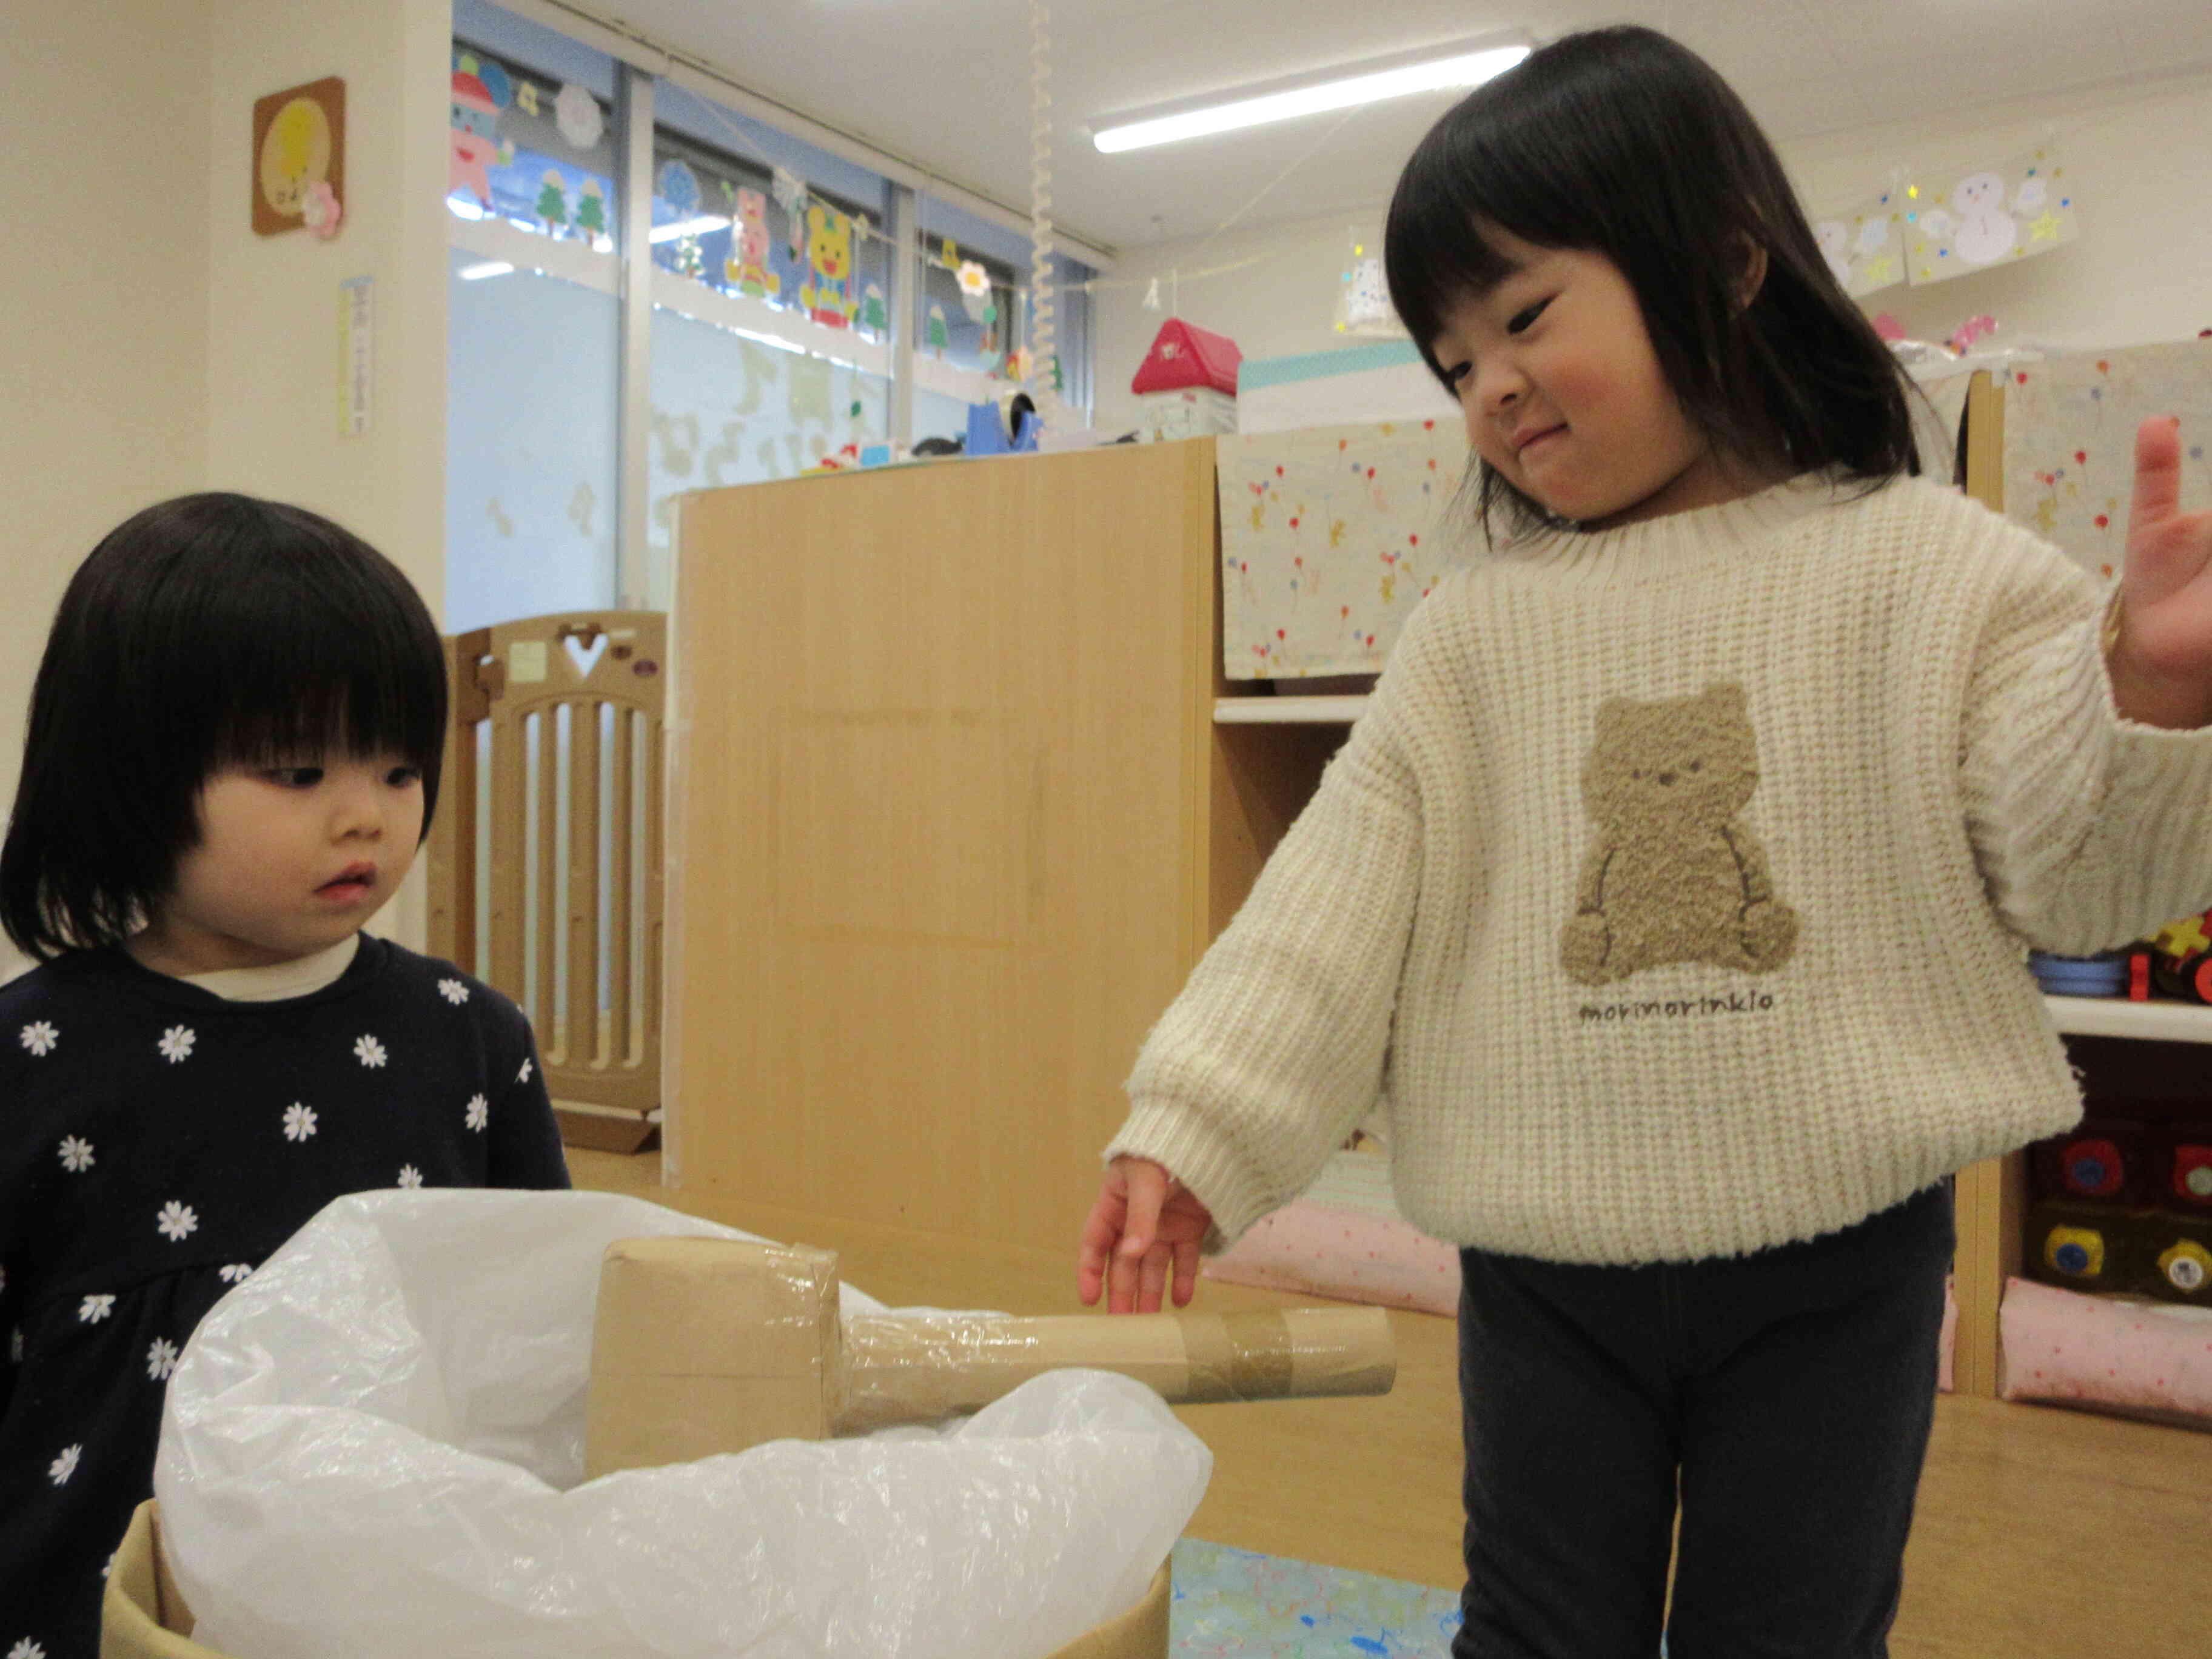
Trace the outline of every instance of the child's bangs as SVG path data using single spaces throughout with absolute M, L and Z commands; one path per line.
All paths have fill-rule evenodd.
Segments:
M 306 758 L 332 753 L 359 758 L 396 754 L 418 768 L 432 768 L 441 752 L 443 738 L 442 661 L 424 662 L 421 642 L 396 630 L 362 629 L 359 626 L 319 628 L 310 623 L 265 637 L 228 662 L 221 687 L 224 700 L 205 727 L 213 733 L 212 763 L 257 767 L 300 763 Z
M 363 757 L 393 753 L 433 774 L 442 750 L 447 693 L 442 642 L 402 577 L 378 559 L 340 556 L 269 557 L 202 615 L 210 672 L 199 679 L 206 702 L 183 717 L 198 733 L 208 764 L 281 765 L 327 752 Z
M 1479 106 L 1476 102 L 1501 84 L 1492 82 L 1443 118 L 1419 147 L 1401 176 L 1389 213 L 1385 237 L 1386 275 L 1393 305 L 1425 359 L 1456 304 L 1486 296 L 1517 269 L 1494 243 L 1498 230 L 1541 247 L 1596 246 L 1602 232 L 1573 205 L 1580 194 L 1557 154 L 1527 153 L 1532 147 L 1515 141 L 1510 111 Z

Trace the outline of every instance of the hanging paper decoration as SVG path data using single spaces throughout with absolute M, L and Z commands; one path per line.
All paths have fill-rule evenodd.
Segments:
M 879 285 L 871 282 L 864 291 L 859 319 L 862 327 L 878 335 L 887 332 L 887 312 L 884 295 Z
M 498 155 L 497 125 L 499 106 L 481 78 L 471 71 L 457 68 L 452 75 L 448 194 L 465 189 L 488 210 L 492 204 L 488 165 Z
M 700 191 L 696 176 L 690 167 L 679 159 L 671 158 L 664 162 L 657 173 L 654 187 L 656 195 L 669 204 L 679 220 L 696 216 L 700 202 Z
M 941 358 L 949 343 L 949 333 L 946 319 L 941 304 L 933 301 L 929 304 L 925 325 L 925 343 Z
M 800 302 L 815 321 L 835 328 L 845 328 L 858 309 L 858 295 L 853 278 L 855 220 L 819 200 L 811 200 L 806 210 L 808 280 L 798 291 Z
M 561 135 L 571 147 L 580 151 L 587 151 L 595 147 L 605 131 L 604 116 L 598 100 L 588 90 L 572 82 L 562 85 L 555 101 L 555 120 Z
M 1907 279 L 1916 285 L 1947 281 L 1990 266 L 2054 251 L 2078 238 L 2075 197 L 2051 145 L 2045 145 L 1998 166 L 1905 187 Z
M 757 190 L 738 189 L 730 192 L 735 228 L 732 234 L 731 257 L 725 262 L 725 279 L 745 295 L 759 299 L 771 298 L 780 292 L 780 276 L 769 267 L 769 237 L 766 198 Z
M 1350 261 L 1341 274 L 1334 325 L 1337 331 L 1364 336 L 1400 337 L 1404 333 L 1388 295 L 1380 256 L 1368 254 L 1363 242 L 1352 243 Z
M 516 88 L 514 101 L 518 108 L 526 115 L 535 117 L 540 114 L 538 88 L 533 83 L 525 81 Z
M 1849 212 L 1814 222 L 1813 228 L 1822 257 L 1845 294 L 1856 298 L 1905 281 L 1900 191 L 1893 188 L 1861 203 Z
M 805 218 L 807 194 L 804 182 L 783 167 L 776 167 L 772 169 L 771 194 L 786 216 L 787 248 L 793 263 L 799 267 L 795 277 L 803 283 L 805 272 L 806 236 Z
M 1030 347 L 1018 347 L 1007 355 L 1006 366 L 1007 378 L 1018 385 L 1027 383 L 1031 378 L 1033 358 Z
M 947 237 L 943 240 L 939 252 L 939 262 L 945 269 L 957 270 L 961 263 L 961 258 L 957 246 L 953 239 Z
M 605 199 L 600 184 L 596 178 L 586 176 L 580 185 L 573 222 L 580 234 L 595 244 L 607 234 Z
M 549 168 L 544 173 L 535 208 L 538 217 L 544 223 L 548 234 L 557 235 L 568 223 L 568 203 L 564 181 L 557 170 Z

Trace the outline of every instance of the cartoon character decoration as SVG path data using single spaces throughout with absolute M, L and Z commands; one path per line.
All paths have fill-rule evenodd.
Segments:
M 732 256 L 725 261 L 725 276 L 728 283 L 751 298 L 766 299 L 775 297 L 780 289 L 780 276 L 769 267 L 770 240 L 764 195 L 760 191 L 739 189 L 733 191 L 731 203 L 735 223 L 732 237 Z
M 1595 736 L 1583 773 L 1583 801 L 1594 827 L 1561 941 L 1561 964 L 1575 981 L 1595 987 L 1670 963 L 1703 963 L 1753 973 L 1770 973 L 1789 959 L 1800 933 L 1800 917 L 1776 893 L 1763 847 L 1742 817 L 1759 781 L 1755 737 L 1742 687 L 1717 683 L 1694 696 L 1652 702 L 1608 697 L 1597 710 Z
M 864 232 L 865 220 L 859 221 L 817 200 L 809 200 L 806 210 L 809 279 L 799 292 L 802 306 L 814 320 L 829 327 L 845 328 L 858 311 L 858 289 L 853 276 L 856 233 Z
M 488 167 L 498 156 L 500 148 L 496 132 L 499 106 L 484 82 L 473 73 L 457 69 L 451 76 L 450 152 L 448 194 L 468 189 L 485 210 L 491 208 L 492 196 Z

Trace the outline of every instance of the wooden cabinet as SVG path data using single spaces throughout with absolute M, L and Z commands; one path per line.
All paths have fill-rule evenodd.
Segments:
M 684 506 L 673 659 L 666 1073 L 668 1177 L 696 1208 L 824 1216 L 1068 1254 L 1097 1184 L 1099 1152 L 1127 1109 L 1121 1087 L 1140 1042 L 1211 938 L 1217 871 L 1255 868 L 1296 792 L 1273 783 L 1273 756 L 1242 762 L 1215 734 L 1216 519 L 1211 440 L 821 476 L 693 495 Z

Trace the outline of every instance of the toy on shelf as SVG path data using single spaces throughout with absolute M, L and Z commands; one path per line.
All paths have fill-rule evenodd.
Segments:
M 2130 996 L 2141 1001 L 2156 994 L 2212 1005 L 2212 911 L 2168 923 L 2137 945 L 2130 956 Z
M 2148 1138 L 2143 1124 L 2118 1119 L 2087 1117 L 2070 1133 L 2035 1143 L 2030 1149 L 2031 1188 L 2037 1198 L 2057 1200 L 2100 1201 L 2116 1206 L 2146 1204 L 2152 1188 L 2147 1174 Z
M 1138 396 L 1142 411 L 1138 435 L 1142 441 L 1171 441 L 1235 432 L 1237 428 L 1236 400 L 1242 354 L 1232 340 L 1172 317 L 1162 325 L 1133 379 L 1131 389 Z
M 2212 911 L 2172 921 L 2128 948 L 2086 957 L 2066 957 L 2038 951 L 2029 953 L 2029 966 L 2041 990 L 2050 995 L 2124 998 L 2136 1001 L 2166 999 L 2212 1005 Z

